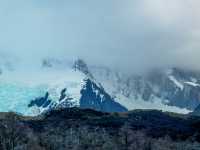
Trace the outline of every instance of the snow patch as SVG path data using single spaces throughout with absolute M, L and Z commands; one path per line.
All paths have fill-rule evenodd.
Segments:
M 92 71 L 94 72 L 92 72 L 95 78 L 101 83 L 105 90 L 107 92 L 114 98 L 116 102 L 120 103 L 121 105 L 125 107 L 129 110 L 140 109 L 153 109 L 165 111 L 175 112 L 179 113 L 186 114 L 190 112 L 190 110 L 168 105 L 166 104 L 170 101 L 153 96 L 152 95 L 151 100 L 147 101 L 143 100 L 142 96 L 137 93 L 136 92 L 137 96 L 136 96 L 133 94 L 129 95 L 128 97 L 124 95 L 122 91 L 119 90 L 121 89 L 128 90 L 130 90 L 125 88 L 125 87 L 118 89 L 120 85 L 122 87 L 121 83 L 119 83 L 118 78 L 121 75 L 119 74 L 116 75 L 116 74 L 112 72 L 109 72 L 103 69 L 98 70 L 98 68 L 93 68 Z M 170 78 L 180 89 L 183 89 L 183 85 L 179 82 L 172 76 Z M 172 72 L 172 69 L 168 69 L 166 73 L 169 77 Z M 160 90 L 156 87 L 154 87 L 155 89 L 153 90 L 158 91 Z M 126 78 L 127 77 L 123 76 L 122 79 Z
M 184 87 L 174 76 L 170 75 L 169 78 L 176 86 L 182 90 L 183 90 Z
M 200 87 L 200 84 L 199 84 L 192 82 L 183 82 L 186 84 L 196 87 Z
M 140 97 L 137 99 L 130 100 L 130 99 L 122 95 L 117 95 L 116 101 L 124 106 L 129 110 L 140 109 L 152 109 L 161 110 L 165 112 L 174 112 L 183 114 L 187 114 L 192 111 L 187 109 L 183 109 L 175 106 L 170 106 L 166 104 L 163 103 L 163 100 L 164 99 L 161 99 L 157 97 L 152 97 L 154 98 L 150 101 L 145 101 Z M 169 100 L 165 100 L 164 101 L 168 101 Z

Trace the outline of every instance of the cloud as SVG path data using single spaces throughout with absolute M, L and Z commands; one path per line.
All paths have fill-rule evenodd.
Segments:
M 170 66 L 186 67 L 194 69 L 200 69 L 199 65 L 200 61 L 199 57 L 200 55 L 200 9 L 199 11 L 200 2 L 193 0 L 167 0 L 169 1 L 157 0 L 152 1 L 146 0 L 107 0 L 95 1 L 89 0 L 65 1 L 43 0 L 45 1 L 33 0 L 28 1 L 24 0 L 15 1 L 11 0 L 0 2 L 0 16 L 1 20 L 0 29 L 0 53 L 4 52 L 29 60 L 36 60 L 39 58 L 48 56 L 81 57 L 92 64 L 100 64 L 122 69 L 131 72 L 148 70 L 153 68 L 162 67 L 172 67 Z

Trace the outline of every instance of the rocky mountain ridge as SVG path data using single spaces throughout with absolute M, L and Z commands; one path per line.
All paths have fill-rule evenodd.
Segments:
M 118 112 L 136 109 L 154 109 L 173 112 L 184 113 L 188 113 L 194 110 L 200 103 L 200 73 L 197 71 L 191 71 L 175 68 L 164 70 L 154 70 L 148 74 L 142 75 L 126 74 L 122 72 L 113 70 L 107 67 L 89 65 L 79 58 L 74 62 L 66 60 L 52 58 L 48 58 L 42 60 L 39 66 L 34 70 L 27 71 L 27 69 L 17 71 L 17 67 L 9 71 L 2 71 L 0 89 L 1 87 L 0 96 L 1 104 L 0 111 L 15 111 L 27 115 L 36 115 L 54 108 L 78 107 L 95 109 L 100 111 L 113 112 Z M 17 100 L 19 96 L 20 100 Z

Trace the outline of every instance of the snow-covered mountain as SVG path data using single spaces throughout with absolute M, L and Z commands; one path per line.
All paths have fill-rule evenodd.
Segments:
M 40 65 L 33 66 L 29 67 L 17 65 L 13 70 L 7 71 L 3 70 L 0 79 L 0 111 L 15 111 L 22 114 L 27 115 L 36 115 L 45 111 L 56 108 L 61 107 L 72 107 L 91 108 L 102 111 L 111 112 L 117 112 L 128 111 L 125 107 L 116 102 L 104 89 L 99 82 L 96 81 L 90 73 L 86 64 L 82 60 L 78 60 L 73 63 L 69 61 L 53 59 L 44 59 Z
M 194 110 L 200 103 L 200 73 L 198 72 L 187 71 L 175 68 L 164 70 L 155 70 L 142 76 L 126 74 L 119 71 L 115 71 L 106 67 L 98 66 L 88 65 L 81 59 L 76 60 L 75 62 L 63 59 L 59 59 L 47 58 L 32 66 L 29 64 L 20 64 L 9 61 L 0 66 L 1 70 L 0 81 L 0 111 L 15 111 L 27 115 L 36 115 L 48 110 L 63 107 L 71 107 L 92 108 L 98 110 L 109 112 L 133 110 L 134 109 L 157 109 L 167 111 L 183 113 L 187 113 Z
M 130 110 L 139 108 L 144 109 L 144 108 L 157 109 L 165 110 L 175 112 L 186 113 L 195 109 L 200 103 L 200 73 L 196 71 L 187 71 L 180 69 L 175 68 L 163 70 L 154 70 L 151 72 L 142 76 L 136 75 L 128 75 L 121 73 L 117 72 L 113 72 L 113 71 L 107 68 L 101 68 L 95 67 L 91 69 L 93 74 L 97 79 L 103 85 L 105 89 L 109 93 L 121 104 Z

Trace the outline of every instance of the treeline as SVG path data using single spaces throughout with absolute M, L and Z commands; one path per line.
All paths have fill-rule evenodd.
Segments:
M 105 118 L 107 118 L 107 123 L 109 114 L 105 114 L 97 112 L 87 111 L 81 110 L 71 111 L 72 110 L 64 112 L 62 111 L 47 115 L 47 116 L 31 118 L 22 117 L 13 113 L 5 113 L 0 115 L 0 150 L 200 150 L 200 145 L 196 139 L 199 134 L 194 134 L 188 137 L 184 140 L 180 138 L 173 139 L 170 135 L 166 135 L 158 137 L 154 137 L 150 136 L 145 128 L 136 129 L 133 125 L 130 119 L 122 124 L 124 125 L 120 125 L 122 121 L 120 117 L 116 114 L 112 114 L 111 120 L 111 124 L 106 126 L 105 123 Z M 160 132 L 163 130 L 156 130 L 155 128 L 154 132 Z M 102 118 L 104 118 L 104 121 L 101 125 Z M 139 118 L 134 118 L 137 120 Z M 116 126 L 113 124 L 117 124 Z M 181 132 L 180 135 L 181 138 Z

